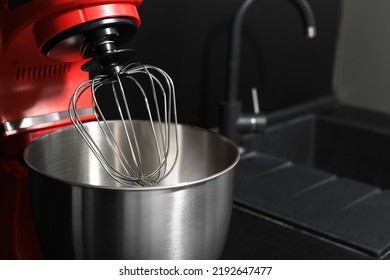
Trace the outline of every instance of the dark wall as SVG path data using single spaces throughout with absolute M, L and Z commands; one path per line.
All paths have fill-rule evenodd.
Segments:
M 174 0 L 145 0 L 139 10 L 142 21 L 142 26 L 130 44 L 137 52 L 136 61 L 155 65 L 167 71 L 173 79 L 176 86 L 179 117 L 180 122 L 210 127 L 218 124 L 219 101 L 224 98 L 225 90 L 228 31 L 230 21 L 242 0 L 202 0 L 196 1 Z M 247 15 L 244 26 L 240 83 L 240 97 L 244 102 L 245 111 L 251 111 L 250 91 L 251 87 L 257 87 L 260 95 L 260 108 L 266 113 L 323 96 L 331 94 L 333 64 L 341 0 L 309 0 L 315 14 L 318 27 L 318 36 L 312 40 L 306 39 L 302 20 L 294 5 L 286 0 L 264 0 L 254 3 Z

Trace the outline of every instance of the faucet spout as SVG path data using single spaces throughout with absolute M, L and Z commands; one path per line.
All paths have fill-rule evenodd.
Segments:
M 295 4 L 297 8 L 298 8 L 302 15 L 306 25 L 306 34 L 308 38 L 314 38 L 316 35 L 316 27 L 314 15 L 312 11 L 311 7 L 307 1 L 305 0 L 289 0 L 292 1 L 294 5 Z
M 230 32 L 229 67 L 228 76 L 227 97 L 227 101 L 233 101 L 237 100 L 237 99 L 240 57 L 241 45 L 241 34 L 243 21 L 247 12 L 249 8 L 256 0 L 245 0 L 241 5 L 233 20 L 233 23 Z M 304 22 L 306 26 L 306 34 L 308 38 L 314 38 L 316 35 L 316 27 L 314 15 L 310 5 L 306 0 L 289 0 L 297 7 L 303 18 Z
M 221 132 L 228 137 L 236 141 L 237 141 L 239 129 L 236 124 L 240 123 L 239 118 L 241 114 L 241 104 L 238 100 L 238 93 L 239 77 L 240 63 L 241 41 L 241 34 L 243 22 L 246 14 L 252 4 L 258 0 L 244 0 L 234 17 L 230 31 L 229 58 L 228 64 L 226 101 L 222 105 L 222 115 Z M 310 5 L 306 0 L 290 0 L 298 9 L 303 19 L 306 26 L 306 34 L 308 38 L 314 38 L 316 35 L 316 27 L 314 15 Z

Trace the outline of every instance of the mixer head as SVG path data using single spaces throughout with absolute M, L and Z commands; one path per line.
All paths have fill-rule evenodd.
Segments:
M 140 24 L 138 8 L 144 0 L 42 0 L 38 1 L 20 0 L 0 0 L 0 138 L 0 152 L 12 156 L 21 152 L 27 144 L 37 137 L 48 132 L 70 124 L 67 114 L 69 99 L 76 87 L 83 81 L 89 78 L 89 73 L 81 71 L 81 65 L 87 60 L 113 50 L 108 43 L 105 51 L 101 43 L 108 40 L 115 44 L 115 48 L 119 49 L 134 36 Z M 85 119 L 95 118 L 91 115 L 91 100 L 79 100 L 79 107 L 83 112 Z M 113 57 L 117 61 L 124 61 L 123 57 Z

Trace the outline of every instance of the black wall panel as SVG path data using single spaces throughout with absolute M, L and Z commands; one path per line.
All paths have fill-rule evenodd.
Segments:
M 318 27 L 318 36 L 311 40 L 305 37 L 303 21 L 294 5 L 289 0 L 258 0 L 248 13 L 243 28 L 243 40 L 240 82 L 240 97 L 244 102 L 244 110 L 252 111 L 250 92 L 251 87 L 257 87 L 260 95 L 260 108 L 265 112 L 270 112 L 323 96 L 332 94 L 332 76 L 341 2 L 340 0 L 308 0 L 314 11 Z M 129 45 L 137 51 L 135 59 L 141 62 L 155 65 L 167 71 L 173 77 L 176 87 L 180 122 L 210 127 L 218 124 L 219 101 L 224 98 L 225 92 L 229 23 L 242 0 L 200 0 L 196 1 L 180 0 L 145 0 L 139 9 L 143 25 Z

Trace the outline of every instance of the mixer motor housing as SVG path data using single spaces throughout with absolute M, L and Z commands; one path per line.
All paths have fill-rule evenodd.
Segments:
M 132 37 L 140 25 L 138 8 L 144 0 L 21 0 L 0 0 L 0 181 L 0 228 L 0 259 L 33 259 L 42 257 L 35 235 L 30 206 L 27 169 L 20 159 L 23 150 L 27 144 L 39 136 L 71 124 L 67 111 L 70 97 L 79 83 L 89 78 L 89 74 L 80 70 L 86 59 L 96 55 L 96 43 L 103 37 L 99 35 L 102 30 L 111 29 L 116 32 L 115 42 L 119 47 Z M 91 100 L 80 100 L 80 114 L 84 120 L 94 119 L 91 113 Z

